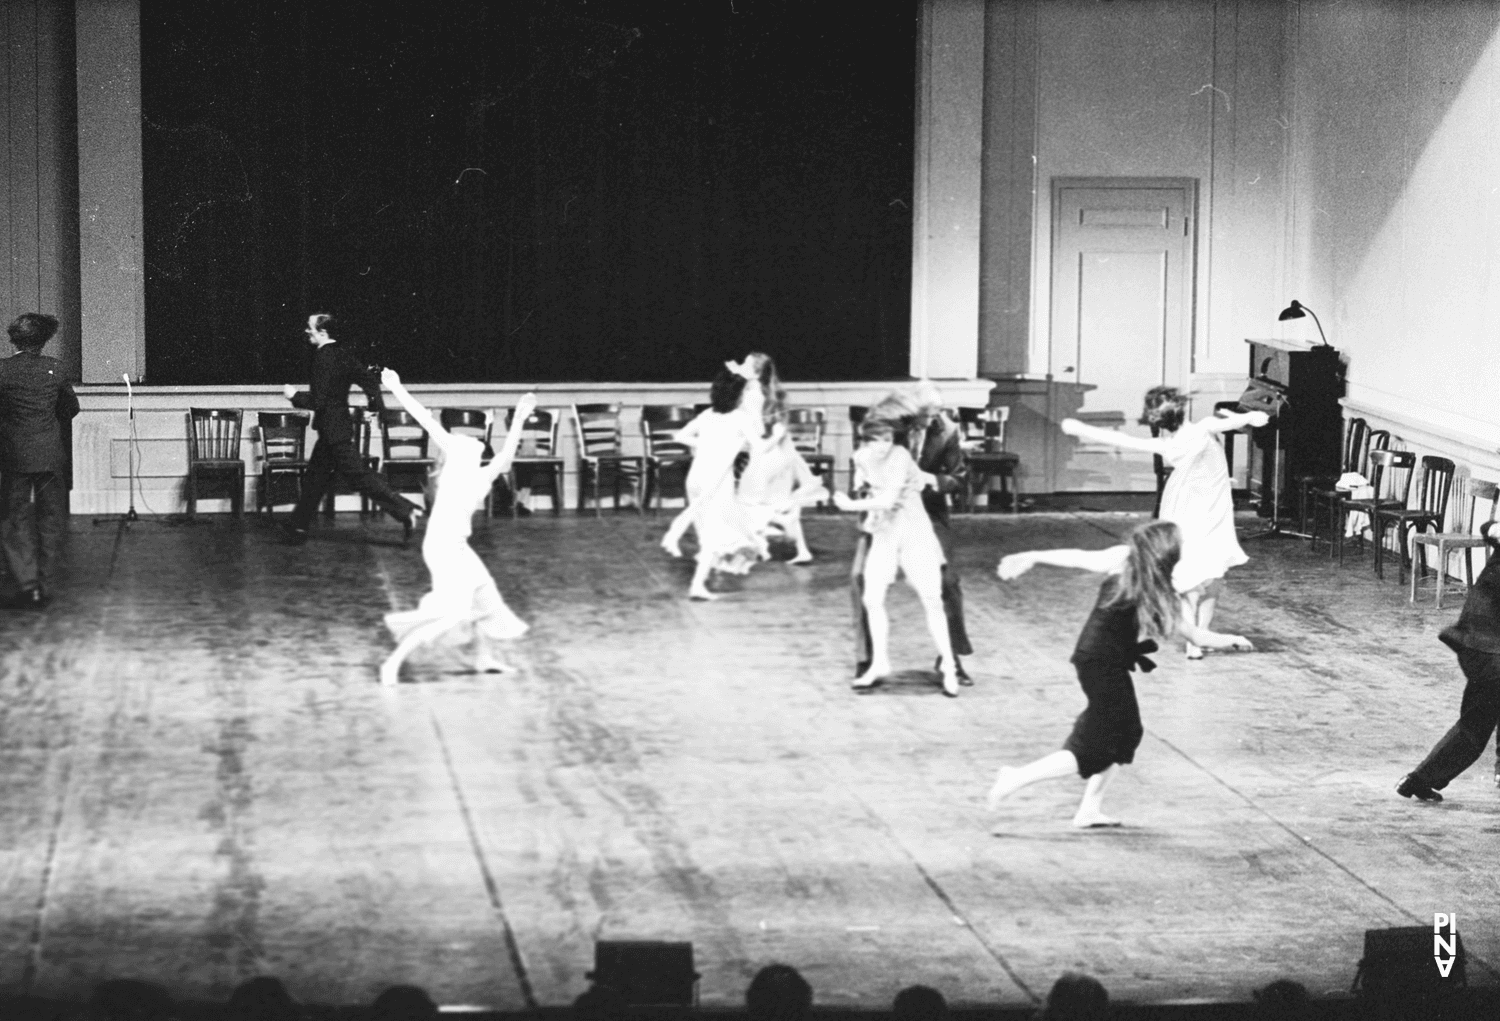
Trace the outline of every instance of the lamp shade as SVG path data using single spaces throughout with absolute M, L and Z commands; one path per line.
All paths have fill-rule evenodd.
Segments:
M 1313 310 L 1303 305 L 1296 299 L 1292 299 L 1289 305 L 1278 314 L 1278 321 L 1285 321 L 1302 318 L 1310 315 L 1313 319 L 1318 328 L 1322 344 L 1327 347 L 1328 342 L 1320 321 Z

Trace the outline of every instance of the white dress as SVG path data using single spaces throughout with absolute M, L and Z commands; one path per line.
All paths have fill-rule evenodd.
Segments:
M 1186 423 L 1166 441 L 1164 460 L 1174 468 L 1164 487 L 1159 518 L 1177 524 L 1182 532 L 1182 553 L 1173 575 L 1174 588 L 1182 594 L 1206 582 L 1223 577 L 1229 568 L 1248 562 L 1235 533 L 1231 484 L 1222 447 L 1215 434 L 1202 422 Z
M 801 488 L 817 487 L 817 481 L 789 436 L 784 435 L 778 442 L 767 445 L 752 445 L 752 453 L 738 484 L 738 496 L 753 531 L 763 536 L 772 529 L 785 530 L 788 523 L 800 514 L 799 506 L 786 511 L 794 492 Z
M 854 455 L 856 489 L 868 484 L 873 498 L 893 504 L 887 509 L 866 512 L 860 527 L 873 537 L 863 568 L 866 586 L 895 582 L 899 568 L 913 587 L 921 591 L 925 586 L 937 591 L 945 556 L 921 497 L 925 483 L 919 468 L 906 447 L 892 445 L 886 457 L 876 460 L 872 446 L 862 446 Z
M 472 531 L 472 517 L 488 492 L 489 480 L 479 463 L 480 444 L 468 437 L 451 437 L 450 443 L 473 443 L 473 449 L 449 456 L 437 479 L 436 494 L 422 543 L 422 555 L 431 577 L 431 588 L 414 609 L 385 614 L 386 625 L 398 642 L 417 627 L 442 618 L 453 619 L 454 626 L 434 640 L 434 644 L 457 646 L 475 642 L 501 641 L 520 637 L 529 628 L 504 602 L 491 575 L 468 541 Z
M 686 481 L 686 491 L 699 543 L 698 561 L 708 563 L 713 569 L 745 574 L 751 563 L 765 552 L 766 542 L 759 536 L 737 497 L 733 466 L 740 452 L 753 441 L 752 420 L 742 412 L 721 413 L 710 410 L 702 413 L 695 421 L 697 441 Z

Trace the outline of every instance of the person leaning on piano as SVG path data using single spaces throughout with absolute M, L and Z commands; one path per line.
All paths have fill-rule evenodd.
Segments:
M 0 527 L 0 542 L 7 565 L 20 590 L 3 602 L 8 608 L 43 609 L 50 600 L 48 589 L 55 575 L 67 529 L 69 453 L 64 440 L 63 424 L 79 414 L 79 403 L 59 361 L 40 353 L 59 327 L 57 318 L 41 313 L 24 313 L 11 323 L 7 331 L 17 353 L 0 361 Z
M 313 426 L 318 434 L 303 482 L 301 495 L 284 528 L 291 542 L 305 542 L 315 511 L 330 490 L 336 473 L 342 476 L 403 525 L 404 539 L 409 539 L 422 508 L 393 491 L 384 475 L 368 467 L 360 451 L 355 450 L 348 397 L 351 386 L 357 385 L 367 394 L 369 411 L 376 413 L 384 410 L 379 377 L 374 370 L 362 365 L 334 339 L 330 331 L 336 327 L 334 316 L 324 313 L 309 315 L 305 333 L 315 349 L 310 391 L 298 391 L 288 384 L 283 392 L 296 408 L 314 411 Z

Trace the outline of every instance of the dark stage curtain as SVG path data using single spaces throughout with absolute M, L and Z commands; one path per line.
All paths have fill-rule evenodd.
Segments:
M 142 0 L 147 367 L 148 383 L 272 383 L 304 379 L 308 348 L 300 331 L 309 311 L 334 311 L 347 325 L 338 335 L 417 381 L 675 381 L 708 379 L 724 358 L 766 349 L 792 380 L 902 377 L 908 361 L 916 5 L 796 0 L 569 0 L 506 3 L 462 0 L 391 4 Z

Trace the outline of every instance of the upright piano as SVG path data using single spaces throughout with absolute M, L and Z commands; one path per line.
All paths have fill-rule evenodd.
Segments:
M 1339 476 L 1341 468 L 1342 410 L 1339 401 L 1345 394 L 1345 365 L 1337 349 L 1327 345 L 1308 347 L 1271 340 L 1249 340 L 1249 378 L 1280 395 L 1279 409 L 1266 427 L 1252 431 L 1253 445 L 1263 453 L 1259 459 L 1251 455 L 1249 487 L 1259 497 L 1258 515 L 1275 520 L 1294 514 L 1295 480 L 1307 476 Z M 1276 506 L 1278 493 L 1282 506 Z

